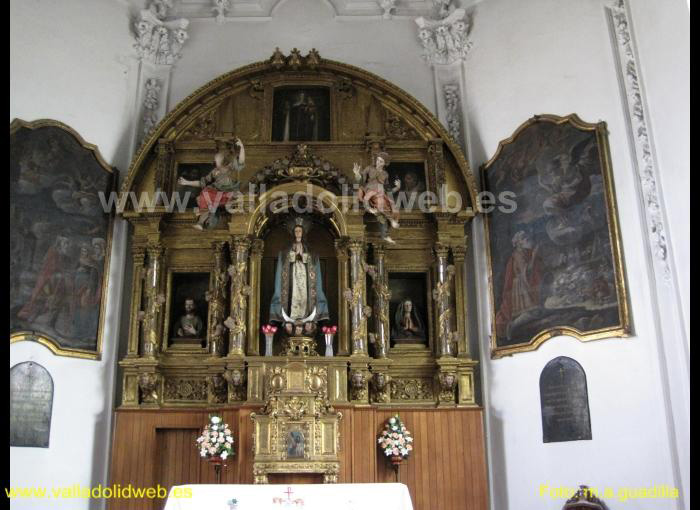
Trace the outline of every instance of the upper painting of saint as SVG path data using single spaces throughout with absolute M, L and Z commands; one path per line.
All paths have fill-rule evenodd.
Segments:
M 272 141 L 330 141 L 329 89 L 325 88 L 281 88 L 275 90 L 273 104 Z
M 92 151 L 82 146 L 72 133 L 58 126 L 51 125 L 34 129 L 22 127 L 11 133 L 10 178 L 11 220 L 13 227 L 10 234 L 10 334 L 22 335 L 29 333 L 33 338 L 39 335 L 49 339 L 60 348 L 82 350 L 94 353 L 99 350 L 98 337 L 101 304 L 104 292 L 103 282 L 108 254 L 110 217 L 103 208 L 99 194 L 109 192 L 113 173 L 97 161 Z

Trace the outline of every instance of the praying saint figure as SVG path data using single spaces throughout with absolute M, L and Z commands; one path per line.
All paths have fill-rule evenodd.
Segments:
M 176 334 L 178 338 L 200 338 L 203 330 L 203 323 L 200 317 L 196 315 L 196 306 L 193 298 L 187 298 L 185 301 L 185 315 L 181 316 L 176 322 Z
M 405 299 L 398 305 L 394 319 L 394 325 L 393 340 L 399 343 L 425 343 L 425 329 L 421 320 L 416 311 L 412 301 L 409 299 Z
M 217 152 L 214 158 L 215 168 L 199 181 L 189 180 L 182 177 L 178 178 L 178 185 L 202 188 L 197 198 L 197 208 L 198 220 L 194 227 L 195 229 L 202 230 L 212 214 L 216 212 L 217 206 L 227 204 L 233 197 L 235 192 L 239 190 L 240 182 L 240 171 L 244 168 L 245 160 L 245 149 L 240 139 L 235 137 L 234 146 L 234 151 L 224 150 Z

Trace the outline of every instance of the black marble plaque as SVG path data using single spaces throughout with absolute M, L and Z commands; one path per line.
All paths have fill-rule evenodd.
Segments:
M 49 441 L 53 396 L 53 381 L 48 371 L 39 364 L 30 361 L 17 364 L 10 371 L 10 446 L 33 447 L 49 448 Z
M 561 356 L 551 360 L 544 368 L 540 376 L 540 391 L 543 434 L 543 443 L 592 439 L 586 380 L 585 372 L 578 362 L 570 358 Z

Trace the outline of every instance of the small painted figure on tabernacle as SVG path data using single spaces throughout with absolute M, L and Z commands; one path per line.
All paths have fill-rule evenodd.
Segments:
M 182 186 L 201 187 L 201 191 L 197 198 L 197 208 L 198 220 L 194 227 L 202 231 L 205 225 L 211 225 L 211 215 L 215 214 L 218 207 L 227 204 L 233 197 L 235 192 L 239 190 L 240 182 L 240 171 L 244 168 L 245 158 L 245 149 L 240 139 L 236 138 L 234 144 L 234 151 L 224 150 L 215 153 L 215 168 L 199 181 L 190 180 L 180 177 L 177 182 Z
M 380 223 L 382 239 L 392 244 L 396 242 L 388 236 L 387 220 L 394 229 L 399 227 L 399 215 L 398 210 L 392 198 L 388 195 L 385 188 L 389 175 L 385 169 L 390 163 L 389 155 L 385 152 L 380 152 L 375 155 L 374 164 L 361 169 L 359 164 L 355 163 L 353 169 L 356 181 L 360 183 L 360 188 L 358 192 L 358 197 L 365 205 L 366 210 L 377 217 Z M 401 186 L 401 181 L 396 179 L 391 193 L 397 192 Z
M 181 338 L 201 338 L 203 329 L 203 322 L 200 317 L 196 315 L 196 306 L 194 300 L 188 297 L 185 301 L 185 314 L 178 319 L 175 325 L 176 327 L 176 337 Z

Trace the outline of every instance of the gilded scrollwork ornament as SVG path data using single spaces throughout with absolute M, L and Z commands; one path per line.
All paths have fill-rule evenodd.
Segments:
M 164 399 L 170 401 L 183 401 L 208 402 L 208 384 L 206 379 L 202 378 L 191 378 L 175 377 L 165 379 L 164 390 Z
M 391 397 L 392 401 L 406 401 L 431 400 L 434 398 L 433 383 L 432 379 L 422 378 L 393 378 L 391 382 Z

